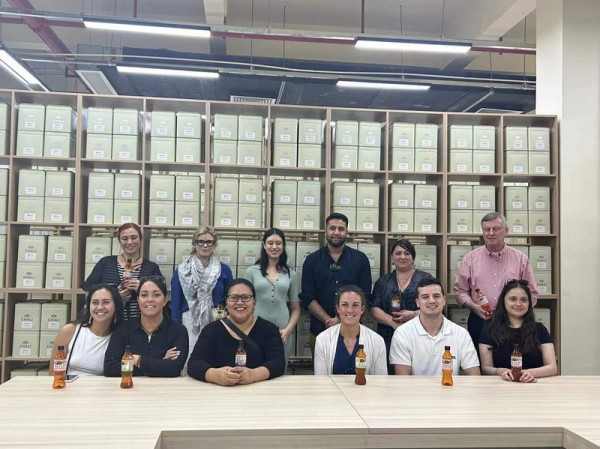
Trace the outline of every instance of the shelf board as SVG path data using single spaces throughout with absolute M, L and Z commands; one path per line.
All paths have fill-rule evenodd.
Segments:
M 324 168 L 293 167 L 275 167 L 270 167 L 270 172 L 272 176 L 282 176 L 305 177 L 323 177 L 326 173 L 326 169 Z
M 13 162 L 17 163 L 21 165 L 44 167 L 69 168 L 75 168 L 76 164 L 76 159 L 71 157 L 67 158 L 54 158 L 42 156 L 13 156 Z
M 463 173 L 449 172 L 447 176 L 448 176 L 448 181 L 464 182 L 499 181 L 501 178 L 502 174 L 498 173 Z
M 247 174 L 261 176 L 265 176 L 267 173 L 267 166 L 253 166 L 231 165 L 219 165 L 211 164 L 210 167 L 211 174 Z
M 204 173 L 205 169 L 205 163 L 181 162 L 168 162 L 148 161 L 144 162 L 146 168 L 155 171 L 164 171 L 185 172 Z
M 530 233 L 524 234 L 526 233 L 520 234 L 514 234 L 510 233 L 506 235 L 508 236 L 506 237 L 514 238 L 525 237 L 529 238 L 533 237 L 548 238 L 555 238 L 558 236 L 555 234 L 528 234 Z
M 505 182 L 519 182 L 542 181 L 552 181 L 557 179 L 557 174 L 514 174 L 516 173 L 510 174 L 504 173 L 503 176 Z
M 93 168 L 114 169 L 139 170 L 142 170 L 143 166 L 143 162 L 139 160 L 124 160 L 102 159 L 84 158 L 80 161 L 86 166 L 92 166 Z
M 21 226 L 45 227 L 48 228 L 56 228 L 60 227 L 61 228 L 66 227 L 73 228 L 76 224 L 68 222 L 63 223 L 51 222 L 40 222 L 18 221 L 11 221 L 7 222 L 14 226 L 16 225 Z
M 415 237 L 440 237 L 444 234 L 437 232 L 439 233 L 433 233 L 411 232 L 389 231 L 387 231 L 388 237 L 390 239 L 398 239 L 406 236 Z
M 6 289 L 7 293 L 12 294 L 75 294 L 75 289 L 69 288 L 71 289 L 61 289 L 39 288 L 33 288 L 11 287 Z M 38 299 L 34 299 L 35 302 Z
M 418 181 L 441 180 L 444 173 L 438 172 L 407 171 L 400 172 L 398 171 L 388 171 L 388 178 L 392 180 L 405 180 Z
M 17 357 L 7 356 L 9 357 L 4 357 L 4 360 L 8 362 L 15 361 L 20 361 L 39 362 L 47 362 L 50 360 L 49 357 Z
M 342 169 L 330 169 L 331 178 L 341 178 L 364 179 L 370 179 L 385 178 L 385 171 L 381 170 L 373 171 L 360 170 Z

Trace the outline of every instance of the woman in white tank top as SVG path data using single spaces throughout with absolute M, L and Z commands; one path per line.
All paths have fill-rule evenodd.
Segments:
M 67 374 L 72 375 L 76 374 L 81 376 L 92 375 L 103 375 L 103 369 L 104 357 L 113 329 L 123 321 L 123 304 L 115 286 L 105 284 L 101 284 L 92 287 L 88 292 L 82 318 L 78 321 L 65 325 L 59 332 L 55 340 L 49 367 L 51 372 L 58 345 L 67 346 Z

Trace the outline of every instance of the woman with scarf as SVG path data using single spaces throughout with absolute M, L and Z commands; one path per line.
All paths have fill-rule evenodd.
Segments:
M 214 252 L 218 239 L 214 228 L 210 226 L 199 227 L 193 236 L 191 254 L 178 267 L 175 271 L 171 283 L 171 318 L 175 321 L 181 323 L 187 328 L 189 337 L 189 347 L 193 349 L 201 331 L 208 323 L 215 321 L 217 308 L 223 302 L 225 287 L 233 279 L 231 269 L 226 265 L 220 262 Z

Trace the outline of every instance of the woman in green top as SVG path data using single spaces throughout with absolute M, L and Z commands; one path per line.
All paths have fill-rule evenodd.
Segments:
M 297 274 L 287 263 L 287 255 L 285 247 L 285 237 L 283 232 L 276 228 L 271 228 L 263 234 L 263 244 L 260 257 L 253 266 L 249 267 L 245 273 L 245 278 L 252 283 L 256 291 L 256 297 L 255 314 L 275 324 L 279 328 L 285 352 L 286 367 L 290 356 L 293 341 L 292 334 L 300 316 L 299 289 Z

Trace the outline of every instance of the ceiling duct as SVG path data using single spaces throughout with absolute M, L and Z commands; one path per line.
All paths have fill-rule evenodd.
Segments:
M 93 70 L 77 70 L 77 73 L 86 85 L 94 94 L 107 95 L 118 95 L 116 91 L 109 81 L 101 71 Z
M 243 103 L 247 103 L 270 104 L 275 104 L 277 100 L 273 98 L 261 97 L 243 96 L 235 95 L 230 95 L 230 102 Z

